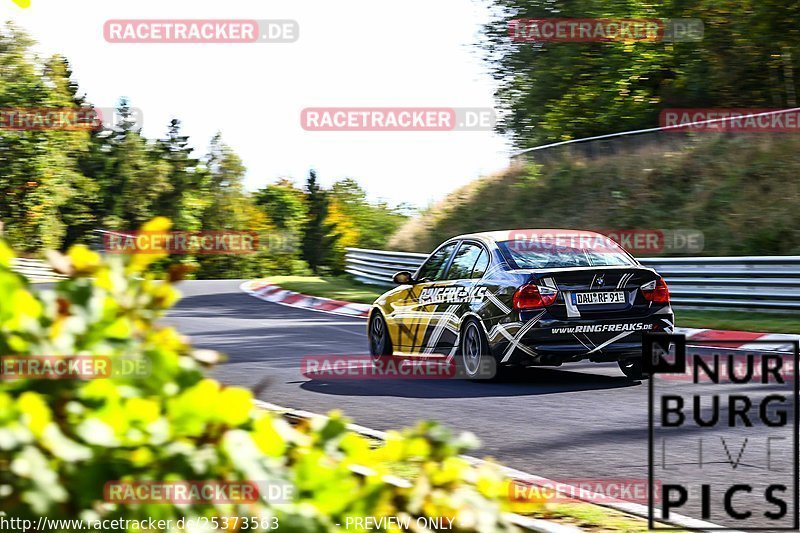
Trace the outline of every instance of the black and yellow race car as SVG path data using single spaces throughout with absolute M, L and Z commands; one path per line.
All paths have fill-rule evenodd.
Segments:
M 641 343 L 643 332 L 673 332 L 674 318 L 666 282 L 652 269 L 644 266 L 612 240 L 595 232 L 574 230 L 540 229 L 490 232 L 461 235 L 442 243 L 414 273 L 402 271 L 393 276 L 397 287 L 380 296 L 373 304 L 368 323 L 370 353 L 377 358 L 394 355 L 443 357 L 459 366 L 467 378 L 480 378 L 488 360 L 493 367 L 555 365 L 587 359 L 594 362 L 617 361 L 624 374 L 632 379 L 644 379 Z

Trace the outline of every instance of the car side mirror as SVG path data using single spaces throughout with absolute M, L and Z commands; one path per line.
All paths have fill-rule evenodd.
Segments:
M 393 277 L 393 282 L 399 285 L 412 284 L 414 283 L 413 276 L 409 271 L 400 271 L 395 273 Z

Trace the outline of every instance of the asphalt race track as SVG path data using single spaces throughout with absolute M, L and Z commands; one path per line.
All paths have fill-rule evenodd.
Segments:
M 647 480 L 648 467 L 647 384 L 626 380 L 615 364 L 580 363 L 557 368 L 535 368 L 501 382 L 486 383 L 457 380 L 411 380 L 311 381 L 300 374 L 300 357 L 307 355 L 367 353 L 365 321 L 262 302 L 239 291 L 240 280 L 184 282 L 181 286 L 184 296 L 165 321 L 191 337 L 196 346 L 221 350 L 230 359 L 212 372 L 215 377 L 226 383 L 250 388 L 269 380 L 259 399 L 284 406 L 323 413 L 341 408 L 355 423 L 381 430 L 409 426 L 421 419 L 435 419 L 456 430 L 476 433 L 483 446 L 472 455 L 495 458 L 508 466 L 557 480 L 604 479 Z M 792 432 L 787 428 L 780 439 L 767 443 L 766 436 L 780 433 L 754 419 L 755 428 L 731 429 L 684 427 L 670 430 L 666 463 L 673 468 L 685 468 L 695 482 L 717 483 L 747 480 L 756 486 L 769 480 L 786 479 L 789 491 L 783 495 L 792 509 Z M 677 512 L 700 519 L 699 492 Z M 712 494 L 713 521 L 722 522 L 722 494 Z M 719 393 L 725 385 L 712 384 L 693 387 L 689 393 Z M 658 379 L 655 386 L 684 389 L 690 385 Z M 738 496 L 734 501 L 746 509 L 747 496 Z M 698 455 L 697 437 L 703 437 L 703 456 Z M 754 493 L 764 509 L 762 492 L 756 487 Z M 756 387 L 755 395 L 769 393 L 766 387 Z M 772 447 L 769 465 L 766 458 L 766 446 Z M 790 404 L 788 412 L 790 423 L 795 414 Z M 727 405 L 722 406 L 721 416 L 727 417 Z M 729 464 L 739 458 L 737 469 Z M 745 436 L 750 440 L 742 451 Z M 660 463 L 661 449 L 655 459 Z

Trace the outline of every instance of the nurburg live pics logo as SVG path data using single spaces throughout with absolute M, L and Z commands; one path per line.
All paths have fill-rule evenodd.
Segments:
M 797 531 L 800 527 L 798 427 L 798 381 L 796 371 L 800 342 L 782 340 L 792 351 L 779 350 L 773 341 L 732 340 L 694 341 L 687 347 L 685 335 L 645 332 L 643 342 L 643 370 L 651 376 L 648 386 L 648 437 L 649 529 L 677 530 L 685 528 L 665 527 L 664 522 L 681 525 L 676 513 L 706 522 L 702 530 L 770 531 Z M 669 376 L 686 372 L 691 370 L 691 380 L 675 381 Z M 653 489 L 656 482 L 660 487 L 660 503 L 654 503 Z

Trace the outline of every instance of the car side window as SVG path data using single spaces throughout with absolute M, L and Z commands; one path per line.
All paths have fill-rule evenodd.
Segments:
M 436 281 L 442 279 L 447 263 L 458 242 L 453 242 L 441 248 L 428 258 L 420 269 L 417 277 L 419 281 Z
M 456 253 L 446 277 L 447 280 L 470 279 L 473 268 L 482 251 L 481 247 L 477 245 L 467 243 L 463 243 Z
M 477 279 L 482 278 L 488 268 L 489 264 L 489 255 L 485 250 L 481 249 L 480 255 L 476 261 L 470 277 L 473 279 Z

